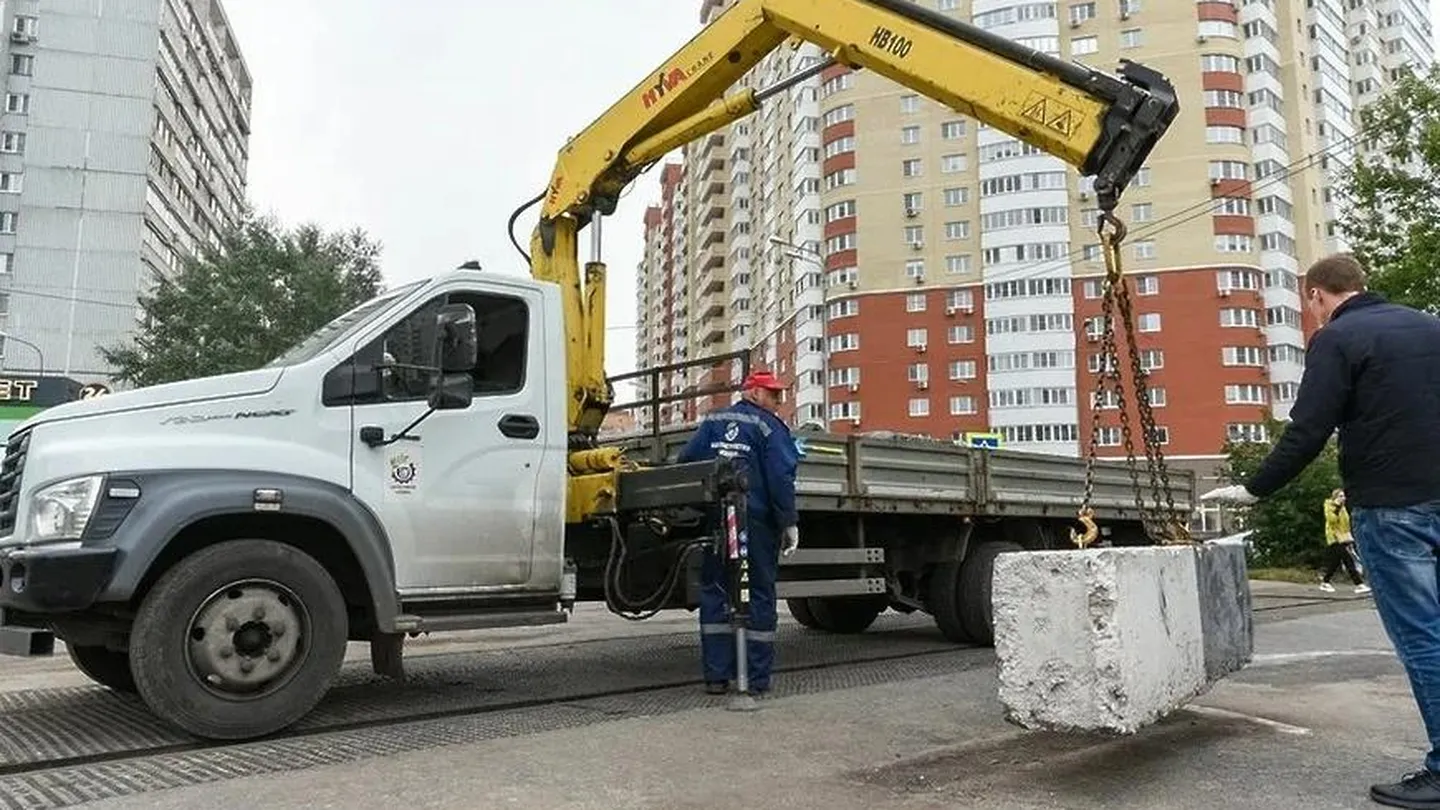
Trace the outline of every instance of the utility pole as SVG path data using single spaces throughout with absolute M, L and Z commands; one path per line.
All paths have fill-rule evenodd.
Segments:
M 830 364 L 829 329 L 828 273 L 822 255 L 773 235 L 768 242 L 784 249 L 782 254 L 789 258 L 809 262 L 818 268 L 822 298 L 821 313 L 821 322 L 822 332 L 820 353 L 822 364 L 822 415 L 821 420 L 827 433 L 830 429 L 831 420 L 830 409 L 830 393 L 831 381 L 829 377 Z

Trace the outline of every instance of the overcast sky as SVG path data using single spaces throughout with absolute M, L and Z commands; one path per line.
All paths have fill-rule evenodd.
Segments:
M 383 269 L 391 284 L 441 272 L 474 257 L 491 273 L 528 273 L 505 235 L 505 224 L 515 207 L 544 189 L 561 146 L 698 31 L 699 0 L 408 0 L 224 0 L 255 82 L 248 191 L 254 205 L 291 223 L 313 221 L 330 228 L 362 227 L 384 244 Z M 658 196 L 658 166 L 635 185 L 605 229 L 605 258 L 610 270 L 608 372 L 633 369 L 634 269 L 641 255 L 642 211 Z M 517 234 L 527 249 L 535 208 L 517 223 Z M 1440 0 L 1431 1 L 1440 20 Z

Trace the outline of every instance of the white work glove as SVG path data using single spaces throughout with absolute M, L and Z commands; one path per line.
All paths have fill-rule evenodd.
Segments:
M 1210 491 L 1200 496 L 1200 501 L 1216 501 L 1239 506 L 1244 506 L 1256 503 L 1259 499 L 1248 491 L 1244 485 L 1237 484 L 1218 488 Z
M 790 526 L 784 530 L 781 548 L 781 554 L 786 557 L 790 556 L 796 549 L 799 543 L 799 534 L 797 526 Z

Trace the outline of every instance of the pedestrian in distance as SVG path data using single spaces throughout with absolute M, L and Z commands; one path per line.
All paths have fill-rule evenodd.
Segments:
M 1303 289 L 1307 307 L 1323 325 L 1309 341 L 1301 384 L 1287 426 L 1269 455 L 1248 482 L 1219 488 L 1201 496 L 1202 500 L 1247 505 L 1276 492 L 1312 462 L 1338 427 L 1340 471 L 1356 545 L 1367 574 L 1379 616 L 1405 670 L 1431 746 L 1422 768 L 1391 784 L 1372 785 L 1369 796 L 1378 803 L 1395 807 L 1440 809 L 1440 583 L 1440 385 L 1440 318 L 1390 302 L 1366 289 L 1366 275 L 1360 263 L 1350 254 L 1334 254 L 1315 263 L 1306 273 Z
M 1357 567 L 1349 515 L 1346 507 L 1344 490 L 1337 488 L 1323 503 L 1325 522 L 1325 538 L 1327 545 L 1328 566 L 1323 573 L 1320 589 L 1327 592 L 1335 592 L 1331 580 L 1342 565 L 1352 580 L 1355 594 L 1369 593 L 1370 589 L 1365 583 Z
M 741 400 L 732 406 L 707 413 L 677 460 L 686 463 L 723 457 L 738 460 L 747 477 L 747 523 L 750 599 L 746 631 L 749 694 L 759 697 L 770 691 L 773 662 L 773 644 L 777 621 L 776 588 L 780 555 L 790 555 L 799 544 L 798 517 L 795 502 L 795 479 L 798 462 L 797 447 L 788 426 L 775 415 L 783 388 L 775 376 L 767 371 L 754 371 L 743 381 Z M 707 549 L 702 562 L 699 616 L 703 675 L 708 694 L 725 694 L 736 675 L 736 642 L 731 624 L 724 557 Z

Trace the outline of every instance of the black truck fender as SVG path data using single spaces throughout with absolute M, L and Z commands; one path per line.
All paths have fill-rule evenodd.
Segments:
M 119 550 L 113 572 L 96 602 L 127 602 L 154 583 L 166 568 L 186 553 L 214 541 L 235 538 L 215 535 L 244 527 L 246 536 L 263 535 L 267 526 L 282 527 L 289 518 L 304 518 L 324 523 L 343 539 L 364 581 L 377 630 L 389 633 L 399 612 L 393 555 L 388 538 L 374 514 L 343 487 L 315 478 L 271 472 L 195 470 L 112 473 L 109 482 L 133 482 L 141 492 L 132 509 L 105 539 L 87 536 L 86 545 L 105 545 Z M 286 541 L 284 536 L 265 538 Z

